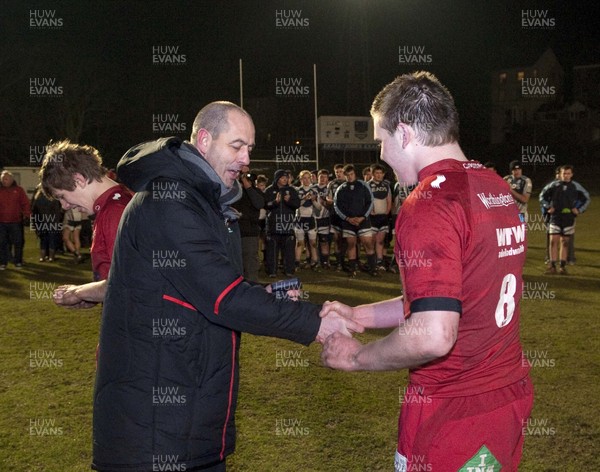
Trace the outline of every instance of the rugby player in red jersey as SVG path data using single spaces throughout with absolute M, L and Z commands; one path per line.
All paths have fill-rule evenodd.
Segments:
M 519 330 L 522 271 L 525 258 L 525 223 L 503 179 L 477 162 L 468 160 L 459 146 L 459 118 L 452 96 L 436 77 L 426 71 L 399 76 L 376 96 L 371 109 L 375 127 L 375 139 L 381 143 L 381 159 L 389 164 L 402 182 L 419 183 L 420 191 L 411 193 L 402 206 L 396 224 L 396 255 L 402 279 L 403 296 L 381 302 L 353 307 L 330 301 L 322 314 L 337 312 L 358 322 L 367 328 L 397 328 L 387 336 L 365 345 L 354 339 L 334 334 L 326 340 L 322 355 L 323 364 L 332 368 L 351 371 L 409 369 L 409 384 L 405 390 L 399 422 L 399 437 L 394 470 L 470 471 L 474 470 L 517 471 L 522 454 L 523 430 L 533 405 L 533 390 L 529 376 L 529 364 L 523 361 Z
M 89 308 L 104 300 L 112 257 L 118 226 L 124 210 L 132 196 L 131 190 L 107 177 L 107 171 L 102 165 L 102 158 L 97 149 L 91 146 L 72 143 L 68 140 L 49 144 L 40 171 L 40 178 L 43 190 L 46 195 L 59 201 L 65 210 L 76 208 L 95 216 L 93 227 L 93 241 L 90 249 L 94 282 L 80 285 L 62 285 L 55 290 L 53 297 L 56 304 L 69 308 Z

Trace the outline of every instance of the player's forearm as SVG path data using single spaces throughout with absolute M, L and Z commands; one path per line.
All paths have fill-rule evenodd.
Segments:
M 395 329 L 392 333 L 385 337 L 372 343 L 364 345 L 354 356 L 354 370 L 381 371 L 386 371 L 397 370 L 405 368 L 413 368 L 431 361 L 438 358 L 420 347 L 418 344 L 421 340 L 400 335 L 399 329 Z
M 362 325 L 366 328 L 378 329 L 398 327 L 404 319 L 403 304 L 403 300 L 401 296 L 396 298 L 376 303 L 364 305 L 360 305 L 354 308 L 354 314 L 353 319 Z
M 86 284 L 78 286 L 75 290 L 75 295 L 83 301 L 94 302 L 98 303 L 103 302 L 106 294 L 107 280 L 103 280 L 101 281 L 93 282 Z
M 372 343 L 362 346 L 355 354 L 353 359 L 355 370 L 393 370 L 417 367 L 444 356 L 451 350 L 457 338 L 458 322 L 459 313 L 447 312 L 421 312 L 410 318 L 386 337 Z

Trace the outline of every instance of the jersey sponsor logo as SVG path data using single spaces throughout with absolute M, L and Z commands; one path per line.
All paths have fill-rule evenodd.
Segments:
M 504 207 L 515 204 L 513 197 L 509 194 L 505 194 L 501 193 L 497 195 L 490 193 L 486 196 L 485 193 L 476 194 L 483 204 L 488 210 L 495 207 Z
M 440 185 L 444 182 L 446 181 L 446 177 L 443 175 L 437 175 L 435 180 L 433 182 L 432 180 L 431 186 L 434 188 L 440 189 Z
M 466 169 L 480 169 L 485 167 L 481 164 L 481 163 L 473 161 L 472 163 L 471 161 L 469 162 L 463 163 L 463 167 Z
M 502 469 L 502 465 L 498 461 L 485 445 L 480 448 L 480 449 L 472 458 L 468 460 L 458 472 L 498 472 Z
M 114 194 L 112 199 L 115 200 L 119 200 L 121 198 L 121 194 L 120 193 L 116 193 Z
M 500 258 L 522 254 L 525 250 L 525 245 L 523 244 L 525 240 L 525 223 L 520 224 L 522 225 L 504 228 L 496 228 L 496 231 L 498 247 L 504 248 L 499 251 L 498 258 Z M 505 248 L 506 246 L 510 246 L 521 243 L 517 248 L 509 247 L 511 248 Z
M 511 227 L 503 228 L 496 228 L 498 247 L 509 246 L 513 244 L 512 240 L 514 235 L 514 243 L 520 243 L 524 242 L 525 238 L 525 224 L 523 223 L 520 225 Z

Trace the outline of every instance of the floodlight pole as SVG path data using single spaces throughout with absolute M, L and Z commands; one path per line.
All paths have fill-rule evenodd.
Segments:
M 240 88 L 240 106 L 243 110 L 244 107 L 243 102 L 243 71 L 242 60 L 240 57 L 239 62 L 239 68 Z
M 318 123 L 317 90 L 317 79 L 316 64 L 313 64 L 313 70 L 314 92 L 314 110 L 315 132 L 315 153 L 316 167 L 319 171 L 319 142 Z

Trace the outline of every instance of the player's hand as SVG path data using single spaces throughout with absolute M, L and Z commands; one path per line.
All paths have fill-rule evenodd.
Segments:
M 547 213 L 549 214 L 553 214 L 555 212 L 555 208 L 554 207 L 550 207 L 549 209 L 548 207 Z
M 275 201 L 276 203 L 280 203 L 281 199 L 281 193 L 277 193 L 276 196 Z
M 571 210 L 573 214 L 577 216 L 577 214 L 578 216 L 580 212 L 579 211 L 577 208 L 572 208 L 572 210 Z
M 351 337 L 353 332 L 363 333 L 365 328 L 361 325 L 336 313 L 333 312 L 321 319 L 321 324 L 316 339 L 318 342 L 323 343 L 328 337 L 334 333 L 339 333 L 344 336 Z
M 78 285 L 63 285 L 56 288 L 53 294 L 53 300 L 58 305 L 67 308 L 73 308 L 77 309 L 82 308 L 90 308 L 96 306 L 98 303 L 82 300 L 77 294 Z
M 322 363 L 329 368 L 347 371 L 358 370 L 356 359 L 356 355 L 362 346 L 360 342 L 350 337 L 345 336 L 340 333 L 334 333 L 324 341 L 321 356 Z
M 338 301 L 327 301 L 322 305 L 322 309 L 320 315 L 322 318 L 326 316 L 331 313 L 336 313 L 350 320 L 354 320 L 354 308 L 348 305 L 342 303 Z

